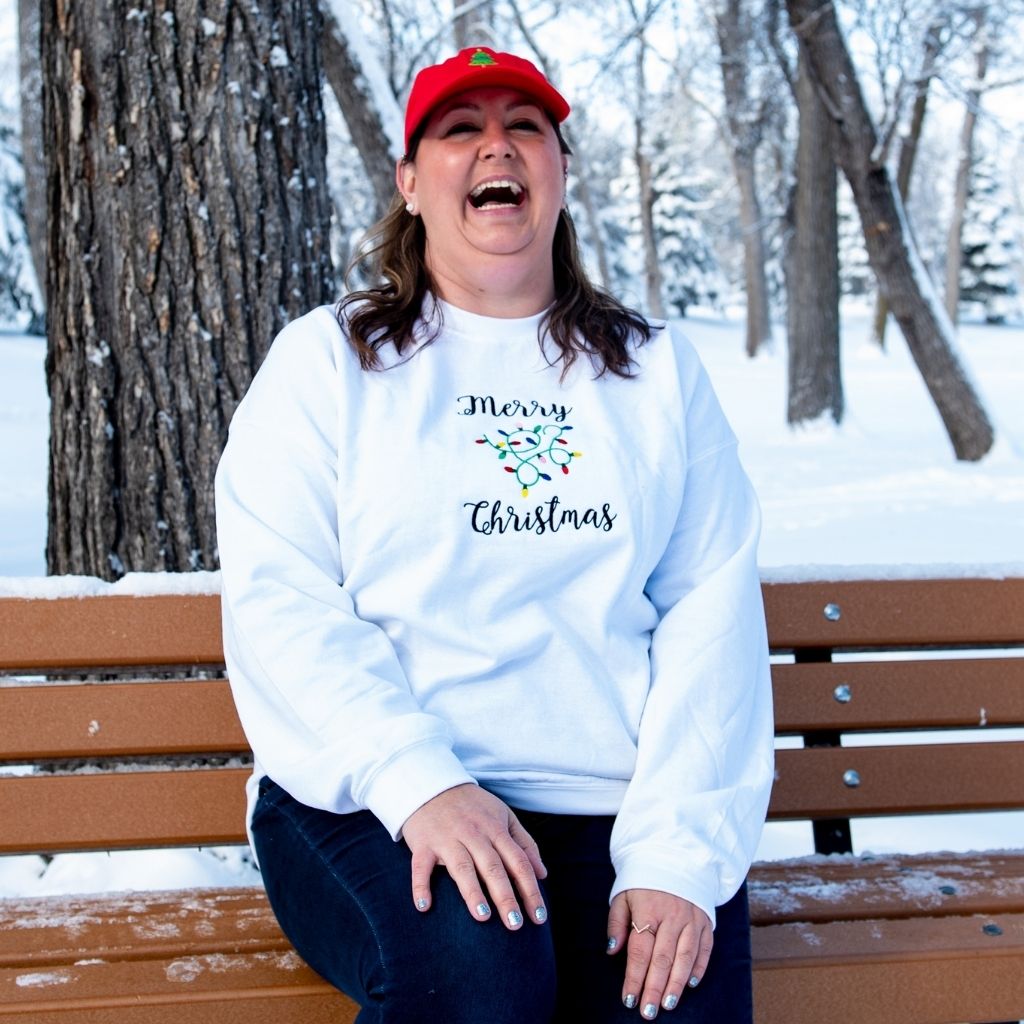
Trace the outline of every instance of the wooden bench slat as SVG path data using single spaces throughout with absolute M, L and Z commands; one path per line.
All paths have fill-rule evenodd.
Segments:
M 245 782 L 251 773 L 246 767 L 202 770 L 124 772 L 81 775 L 43 775 L 0 778 L 0 852 L 13 853 L 38 852 L 55 853 L 68 850 L 119 849 L 240 843 L 245 841 Z
M 91 669 L 156 665 L 194 666 L 223 664 L 220 619 L 220 600 L 218 595 L 150 595 L 42 600 L 0 598 L 0 670 Z
M 248 753 L 248 747 L 226 681 L 179 680 L 171 682 L 146 682 L 0 687 L 0 759 L 10 762 L 126 755 L 170 755 L 204 753 Z
M 292 952 L 184 955 L 169 959 L 135 960 L 74 965 L 43 971 L 0 968 L 0 1020 L 14 1019 L 39 1024 L 110 1024 L 111 1019 L 128 1020 L 137 1024 L 351 1024 L 357 1012 L 353 1004 L 316 975 Z
M 824 856 L 755 863 L 748 878 L 752 922 L 759 926 L 795 921 L 824 922 L 841 915 L 843 919 L 902 918 L 914 916 L 1024 913 L 1024 849 L 983 854 Z
M 318 1021 L 351 1022 L 356 1008 L 301 962 L 279 929 L 261 888 L 240 888 L 9 900 L 0 902 L 0 1020 L 11 1013 L 34 1022 L 67 1020 L 57 1013 L 74 1013 L 74 1019 L 107 1023 L 111 1009 L 132 1008 L 132 1021 L 199 1021 L 211 1024 L 237 1018 L 225 1015 L 225 999 L 238 1000 L 248 1015 L 238 1016 L 239 1024 Z
M 773 665 L 772 671 L 777 733 L 818 730 L 893 729 L 1024 725 L 1024 658 L 1007 658 L 880 662 L 834 662 Z M 843 686 L 843 700 L 837 700 L 836 689 Z
M 91 957 L 108 961 L 166 956 L 185 948 L 198 955 L 227 949 L 236 952 L 286 951 L 291 947 L 281 932 L 262 888 L 252 886 L 233 888 L 210 888 L 181 891 L 153 891 L 85 896 L 77 895 L 0 900 L 0 967 L 44 968 Z
M 978 810 L 1012 809 L 1024 807 L 1024 741 L 1007 742 L 786 749 L 776 751 L 776 777 L 768 813 L 771 818 L 824 818 Z M 843 781 L 850 770 L 856 772 L 860 783 L 853 788 Z
M 951 1021 L 1017 1021 L 1024 1013 L 1024 915 L 1005 915 L 997 918 L 961 917 L 855 921 L 815 925 L 783 924 L 753 929 L 754 997 L 758 1020 L 784 1021 L 788 1024 L 814 1024 L 855 1019 L 880 1024 L 946 1024 Z M 996 924 L 1000 935 L 985 934 L 983 926 Z
M 775 649 L 798 649 L 812 647 L 854 647 L 924 645 L 1018 645 L 1024 642 L 1024 578 L 1005 579 L 865 580 L 812 583 L 766 583 L 763 587 L 770 644 Z M 837 606 L 841 615 L 836 621 L 825 617 L 824 609 L 829 605 Z

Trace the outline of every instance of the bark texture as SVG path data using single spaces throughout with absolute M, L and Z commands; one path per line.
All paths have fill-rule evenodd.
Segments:
M 754 356 L 762 344 L 770 340 L 771 334 L 765 260 L 763 221 L 756 179 L 756 152 L 762 136 L 762 118 L 751 103 L 747 78 L 748 58 L 752 28 L 742 0 L 727 0 L 715 14 L 720 53 L 720 63 L 732 161 L 740 196 L 740 227 L 743 241 L 745 290 L 747 299 L 745 348 L 748 356 Z
M 48 155 L 49 261 L 48 374 L 51 402 L 48 563 L 50 573 L 86 573 L 112 579 L 126 572 L 216 568 L 213 476 L 231 416 L 275 334 L 286 321 L 332 296 L 319 53 L 320 19 L 315 0 L 264 0 L 259 6 L 234 0 L 159 0 L 142 8 L 125 0 L 44 0 L 42 25 L 45 129 Z
M 850 183 L 865 234 L 870 263 L 883 293 L 904 335 L 959 459 L 978 460 L 990 450 L 994 440 L 993 427 L 954 350 L 953 327 L 933 290 L 916 253 L 899 196 L 878 150 L 878 137 L 863 96 L 855 68 L 837 22 L 834 8 L 828 0 L 786 0 L 789 19 L 804 49 L 825 107 L 837 126 L 836 140 L 838 161 Z
M 788 364 L 787 419 L 790 424 L 811 421 L 828 412 L 836 423 L 842 421 L 844 406 L 840 361 L 837 175 L 833 155 L 833 125 L 811 78 L 804 54 L 800 55 L 796 87 L 799 117 L 795 191 L 792 214 L 793 221 L 787 255 L 787 308 Z

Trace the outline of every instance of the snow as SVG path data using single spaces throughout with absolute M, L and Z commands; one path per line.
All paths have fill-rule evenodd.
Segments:
M 785 348 L 781 327 L 774 348 L 751 361 L 744 354 L 743 315 L 696 314 L 679 323 L 700 353 L 740 442 L 741 456 L 759 494 L 765 518 L 759 561 L 770 580 L 1023 575 L 1024 571 L 1024 358 L 1024 327 L 964 324 L 958 350 L 978 385 L 997 432 L 997 445 L 980 463 L 957 463 L 934 407 L 897 330 L 891 330 L 885 354 L 870 343 L 870 311 L 846 307 L 843 320 L 843 369 L 848 413 L 842 426 L 819 423 L 794 431 L 785 425 Z M 218 573 L 130 574 L 113 585 L 79 577 L 45 579 L 47 408 L 43 339 L 0 333 L 0 594 L 64 597 L 86 594 L 217 593 Z M 255 884 L 259 877 L 242 849 L 199 852 L 184 850 L 61 855 L 47 864 L 38 857 L 8 857 L 0 861 L 0 897 L 194 885 Z M 1019 812 L 861 820 L 853 824 L 855 850 L 912 852 L 1021 846 L 1024 818 Z M 773 858 L 805 855 L 812 850 L 809 824 L 771 823 L 758 856 Z

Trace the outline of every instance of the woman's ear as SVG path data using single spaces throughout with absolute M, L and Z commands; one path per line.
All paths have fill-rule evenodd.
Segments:
M 405 158 L 400 158 L 396 164 L 396 185 L 406 202 L 406 211 L 415 216 L 418 211 L 415 195 L 415 167 L 413 163 Z

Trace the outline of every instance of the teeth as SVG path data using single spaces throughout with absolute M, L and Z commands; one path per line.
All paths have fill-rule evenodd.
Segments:
M 473 197 L 477 197 L 483 193 L 483 191 L 489 188 L 507 188 L 515 195 L 520 194 L 523 190 L 521 185 L 510 179 L 498 179 L 484 182 L 475 187 L 470 194 Z

